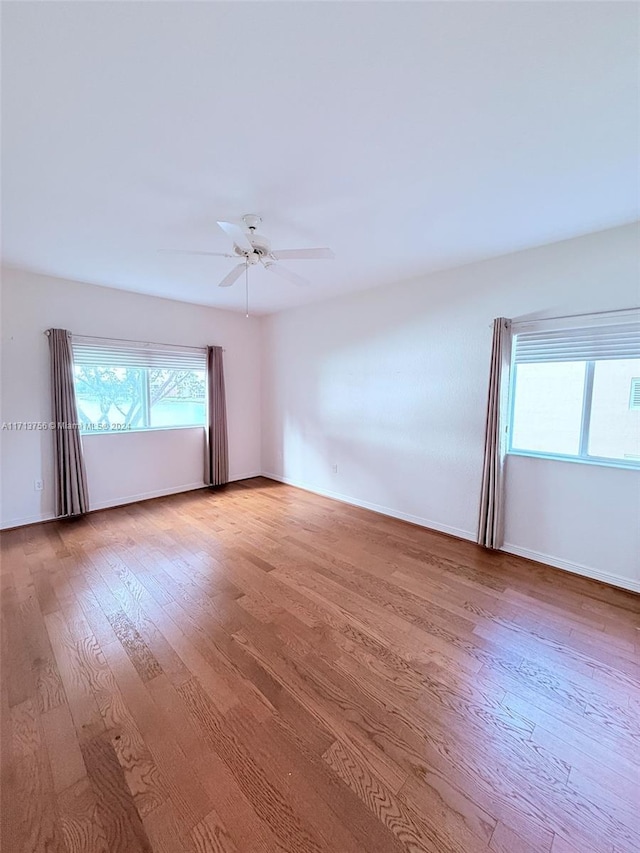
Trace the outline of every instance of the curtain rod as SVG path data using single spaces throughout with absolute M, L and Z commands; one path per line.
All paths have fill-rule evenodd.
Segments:
M 109 338 L 105 338 L 97 336 L 79 335 L 75 335 L 75 337 L 88 338 L 86 339 L 112 341 L 120 343 L 151 344 L 151 345 L 169 347 L 178 347 L 182 349 L 191 350 L 202 352 L 206 351 L 206 346 L 198 347 L 184 346 L 180 344 L 172 344 L 160 342 L 148 341 L 143 341 L 127 339 Z M 45 335 L 49 336 L 49 329 L 43 331 Z M 227 350 L 223 348 L 223 353 Z M 72 337 L 74 336 L 72 332 Z
M 623 313 L 640 312 L 640 306 L 634 307 L 601 311 L 587 312 L 578 314 L 537 317 L 532 317 L 528 319 L 518 320 L 513 320 L 512 325 L 518 325 L 528 323 L 551 321 L 566 319 L 575 319 L 583 317 L 599 316 L 603 316 Z

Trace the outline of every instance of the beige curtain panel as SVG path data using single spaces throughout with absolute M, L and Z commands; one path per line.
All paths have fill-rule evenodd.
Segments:
M 504 511 L 504 464 L 506 448 L 506 414 L 507 406 L 511 348 L 511 321 L 505 318 L 496 318 L 493 324 L 493 334 L 485 438 L 484 461 L 477 542 L 486 548 L 499 549 L 503 543 Z
M 221 346 L 207 346 L 207 386 L 208 420 L 206 433 L 205 466 L 205 484 L 209 486 L 219 486 L 228 483 L 228 444 L 225 387 L 223 365 L 223 351 Z
M 62 329 L 49 329 L 48 333 L 51 367 L 52 411 L 55 458 L 56 486 L 56 516 L 61 517 L 74 516 L 86 513 L 89 508 L 88 493 L 82 445 L 79 429 L 73 370 L 73 356 L 70 332 Z

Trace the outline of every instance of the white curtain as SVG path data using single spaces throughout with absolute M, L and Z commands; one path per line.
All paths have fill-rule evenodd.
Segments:
M 498 549 L 503 545 L 504 512 L 504 464 L 506 448 L 507 407 L 511 350 L 511 321 L 502 317 L 494 320 L 486 424 L 484 459 L 477 542 L 487 548 Z

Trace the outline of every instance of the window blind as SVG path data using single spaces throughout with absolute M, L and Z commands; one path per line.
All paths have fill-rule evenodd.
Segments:
M 629 322 L 617 324 L 564 329 L 534 331 L 515 334 L 514 360 L 515 364 L 543 362 L 589 361 L 640 358 L 640 322 Z
M 74 365 L 100 365 L 118 367 L 193 370 L 204 370 L 206 366 L 206 352 L 204 348 L 194 348 L 139 342 L 130 342 L 76 336 L 72 338 Z

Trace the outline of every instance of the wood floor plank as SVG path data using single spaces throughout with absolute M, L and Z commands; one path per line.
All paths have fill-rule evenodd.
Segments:
M 131 794 L 126 782 L 124 773 L 114 749 L 107 735 L 103 734 L 82 742 L 81 746 L 89 778 L 97 796 L 97 818 L 104 829 L 109 853 L 152 853 L 152 848 Z
M 27 630 L 21 615 L 21 606 L 20 599 L 14 585 L 3 590 L 2 600 L 3 644 L 6 656 L 11 663 L 4 672 L 5 684 L 10 707 L 21 704 L 34 696 L 36 691 L 36 683 L 29 655 L 29 643 Z
M 238 853 L 238 849 L 233 842 L 225 830 L 224 825 L 222 820 L 216 811 L 213 810 L 195 826 L 191 833 L 195 848 L 200 853 Z
M 124 700 L 157 767 L 161 778 L 161 785 L 183 823 L 183 831 L 187 832 L 210 811 L 213 805 L 194 777 L 186 757 L 171 735 L 171 730 L 165 717 L 158 709 L 123 648 L 117 643 L 105 647 L 104 652 Z
M 86 775 L 58 795 L 57 801 L 63 835 L 68 853 L 110 853 L 107 836 L 99 815 L 100 809 L 96 792 Z
M 567 708 L 555 702 L 553 698 L 535 691 L 524 681 L 506 677 L 503 673 L 500 677 L 500 684 L 508 690 L 501 702 L 505 707 L 526 718 L 547 732 L 551 732 L 562 741 L 592 755 L 597 756 L 604 766 L 623 776 L 635 779 L 640 771 L 640 754 L 624 737 L 612 734 L 610 730 L 587 718 L 580 708 Z M 626 744 L 629 748 L 624 750 Z
M 54 790 L 58 793 L 86 777 L 86 770 L 77 738 L 74 724 L 68 707 L 65 703 L 47 711 L 41 715 L 41 723 L 51 765 Z
M 325 760 L 338 776 L 365 804 L 398 839 L 407 848 L 418 853 L 452 853 L 465 850 L 471 853 L 488 850 L 486 844 L 468 833 L 466 838 L 448 838 L 448 827 L 442 823 L 437 827 L 431 822 L 421 821 L 419 817 L 397 797 L 359 761 L 357 755 L 344 744 L 336 741 L 325 754 Z
M 533 853 L 549 853 L 553 840 L 552 834 L 542 832 L 537 828 L 525 837 L 501 821 L 496 826 L 490 842 L 490 850 L 496 853 Z
M 48 756 L 42 735 L 37 706 L 33 700 L 27 700 L 11 709 L 12 727 L 13 771 L 9 779 L 13 792 L 10 808 L 15 809 L 14 834 L 9 840 L 9 848 L 26 853 L 67 853 L 55 798 Z
M 88 675 L 81 662 L 76 644 L 68 630 L 66 622 L 59 611 L 44 617 L 53 649 L 59 673 L 60 673 L 70 711 L 74 721 L 78 739 L 91 738 L 105 730 L 104 723 L 88 681 Z
M 456 845 L 463 849 L 480 845 L 482 850 L 489 842 L 496 827 L 496 819 L 474 801 L 462 790 L 456 788 L 443 777 L 426 776 L 418 782 L 414 779 L 408 780 L 399 791 L 400 799 L 413 809 L 414 813 L 428 816 L 428 820 L 441 831 Z
M 26 644 L 25 649 L 30 657 L 32 677 L 35 681 L 35 687 L 38 698 L 39 711 L 44 712 L 57 707 L 66 701 L 63 687 L 40 606 L 35 594 L 31 594 L 20 604 L 20 614 L 23 625 Z
M 8 692 L 3 684 L 0 688 L 0 830 L 0 850 L 11 845 L 17 846 L 18 840 L 17 822 L 18 814 L 15 805 L 15 799 L 17 795 L 16 784 L 16 774 L 11 713 L 8 700 Z
M 157 764 L 135 721 L 132 713 L 108 664 L 103 651 L 107 646 L 99 647 L 94 637 L 79 646 L 80 657 L 87 675 L 88 683 L 97 704 L 112 746 L 123 770 L 128 787 L 140 814 L 144 816 L 152 811 L 167 798 Z
M 157 853 L 197 853 L 190 834 L 184 834 L 182 823 L 171 801 L 167 800 L 143 818 L 143 825 L 153 849 Z
M 0 536 L 2 845 L 11 853 L 405 853 L 635 853 L 640 847 L 640 597 L 506 554 L 257 477 L 213 492 L 202 490 L 93 513 L 72 523 L 55 522 L 6 532 Z
M 240 849 L 246 848 L 262 853 L 275 853 L 283 849 L 265 823 L 259 818 L 242 792 L 232 773 L 213 749 L 203 738 L 199 727 L 175 686 L 160 677 L 149 683 L 148 688 L 161 709 L 170 716 L 176 739 L 189 762 L 196 782 L 205 790 L 220 812 L 224 814 L 227 827 L 238 840 Z
M 610 754 L 609 750 L 601 744 L 575 734 L 569 740 L 567 730 L 557 725 L 553 727 L 553 720 L 549 720 L 549 729 L 542 725 L 537 725 L 532 735 L 532 741 L 538 748 L 546 750 L 558 757 L 571 767 L 570 777 L 577 771 L 603 786 L 615 790 L 618 797 L 629 802 L 637 802 L 640 785 L 640 766 L 633 764 L 633 754 L 616 758 Z M 559 729 L 564 738 L 558 735 Z
M 392 791 L 397 791 L 405 783 L 407 771 L 369 735 L 377 730 L 375 725 L 362 727 L 358 719 L 358 711 L 345 705 L 343 693 L 325 695 L 313 681 L 272 650 L 265 652 L 252 643 L 246 635 L 237 634 L 233 637 L 246 649 L 275 677 L 284 688 L 293 690 L 299 703 L 303 705 L 309 714 L 325 724 L 335 737 L 339 737 L 348 742 L 354 742 L 361 751 L 363 761 L 369 764 L 373 773 L 379 776 Z
M 267 740 L 280 759 L 284 761 L 291 786 L 307 793 L 305 798 L 312 804 L 308 819 L 315 826 L 319 824 L 319 831 L 327 837 L 326 807 L 330 809 L 331 822 L 346 826 L 359 847 L 368 851 L 373 848 L 384 853 L 400 853 L 401 846 L 393 833 L 368 810 L 354 792 L 348 791 L 321 756 L 308 751 L 306 741 L 279 724 L 279 719 L 275 718 L 264 726 Z M 334 850 L 341 839 L 335 833 L 328 840 Z M 323 803 L 321 807 L 317 806 L 318 799 Z M 362 755 L 355 748 L 353 754 Z
M 274 784 L 266 768 L 254 762 L 253 757 L 233 729 L 228 727 L 224 718 L 217 711 L 203 689 L 194 680 L 182 686 L 179 691 L 190 712 L 200 727 L 203 736 L 228 767 L 245 796 L 251 803 L 258 816 L 267 823 L 284 848 L 294 853 L 318 853 L 329 850 L 299 817 L 289 798 L 284 795 L 282 788 Z

